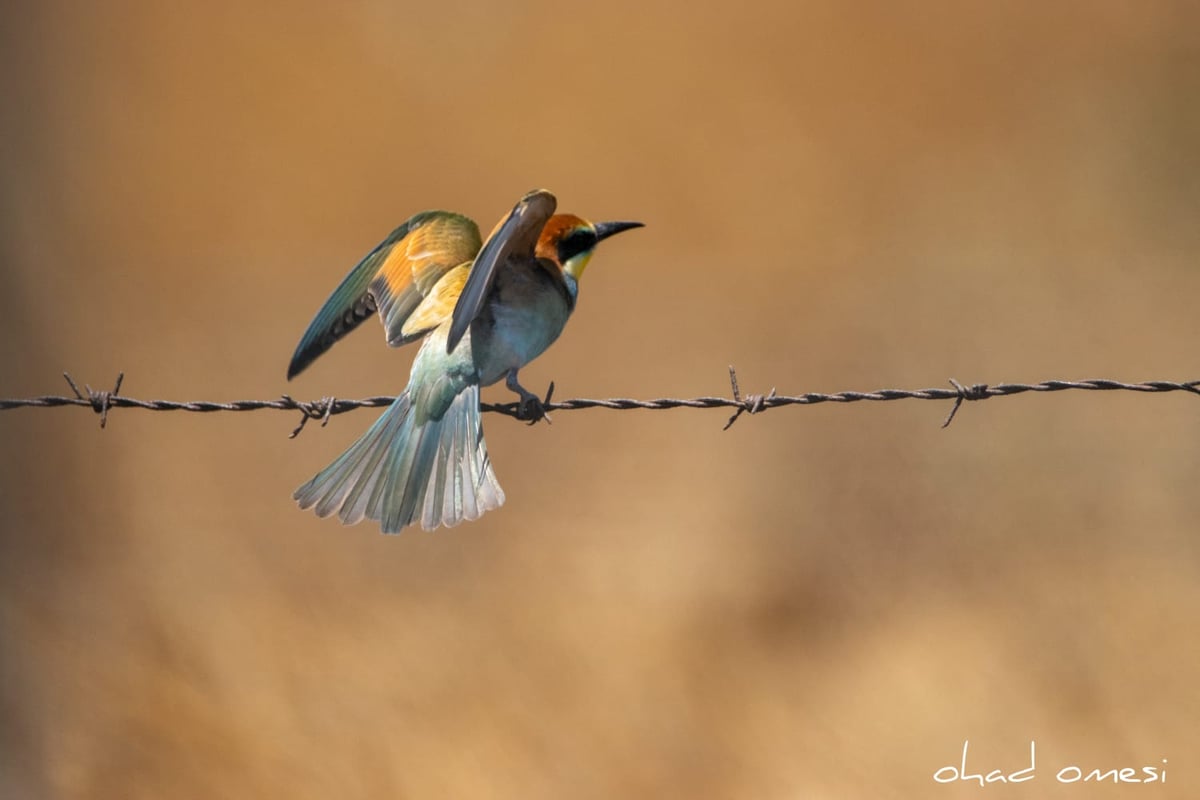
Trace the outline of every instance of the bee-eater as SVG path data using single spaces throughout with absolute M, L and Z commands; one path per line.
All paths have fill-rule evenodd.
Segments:
M 557 339 L 576 304 L 579 280 L 599 241 L 642 224 L 637 222 L 590 222 L 570 214 L 555 214 L 556 198 L 546 190 L 526 194 L 481 246 L 480 230 L 470 218 L 446 211 L 423 211 L 401 225 L 354 267 L 322 307 L 299 342 L 288 369 L 289 380 L 377 310 L 391 347 L 424 338 L 412 366 L 407 388 L 357 442 L 293 494 L 302 509 L 313 507 L 320 518 L 336 512 L 346 525 L 368 518 L 380 521 L 383 533 L 395 533 L 418 520 L 426 530 L 474 519 L 504 503 L 505 495 L 493 472 L 483 436 L 480 409 L 480 388 L 505 378 L 507 386 L 520 395 L 523 410 L 541 413 L 541 401 L 518 383 L 518 371 Z

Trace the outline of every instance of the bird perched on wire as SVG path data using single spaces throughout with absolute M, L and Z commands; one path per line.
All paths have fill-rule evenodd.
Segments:
M 542 189 L 525 195 L 482 244 L 477 224 L 465 216 L 445 211 L 425 211 L 407 220 L 354 267 L 318 312 L 299 343 L 288 368 L 289 380 L 377 310 L 391 347 L 424 339 L 412 366 L 407 388 L 357 442 L 293 494 L 302 509 L 313 508 L 321 518 L 336 513 L 348 525 L 366 518 L 378 520 L 384 533 L 394 533 L 418 521 L 426 530 L 474 519 L 504 503 L 505 497 L 491 467 L 481 425 L 480 388 L 504 378 L 508 387 L 520 395 L 522 416 L 536 420 L 545 413 L 540 400 L 518 383 L 518 370 L 542 353 L 559 335 L 576 304 L 579 280 L 599 241 L 643 224 L 636 222 L 589 222 L 571 214 L 555 214 L 556 198 Z

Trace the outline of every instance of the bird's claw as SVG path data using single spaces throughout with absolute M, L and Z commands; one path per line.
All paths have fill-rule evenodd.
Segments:
M 519 392 L 520 398 L 515 417 L 532 425 L 544 419 L 550 425 L 551 419 L 547 411 L 547 407 L 550 402 L 554 389 L 554 385 L 551 381 L 544 400 L 522 388 Z
M 528 422 L 531 425 L 544 418 L 548 419 L 544 405 L 536 395 L 530 394 L 521 397 L 518 406 L 516 414 L 517 419 Z

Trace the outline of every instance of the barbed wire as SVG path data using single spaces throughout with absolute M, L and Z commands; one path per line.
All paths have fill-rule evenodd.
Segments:
M 754 414 L 782 406 L 904 400 L 953 400 L 954 404 L 941 427 L 946 427 L 952 422 L 964 401 L 975 401 L 1030 392 L 1057 392 L 1070 390 L 1157 393 L 1182 391 L 1200 395 L 1200 380 L 1183 382 L 1159 381 L 1128 383 L 1106 379 L 1092 379 L 1076 381 L 1048 380 L 1031 384 L 1012 383 L 963 385 L 953 378 L 948 381 L 953 388 L 931 388 L 914 390 L 884 389 L 868 392 L 846 391 L 830 393 L 807 393 L 791 396 L 779 395 L 773 387 L 768 394 L 741 394 L 735 367 L 729 366 L 732 397 L 665 398 L 648 400 L 622 398 L 596 399 L 581 398 L 552 402 L 553 382 L 539 408 L 517 402 L 480 404 L 483 411 L 501 414 L 533 423 L 547 417 L 546 412 L 601 408 L 615 410 L 696 408 L 700 409 L 729 408 L 735 409 L 722 430 L 728 429 L 743 413 Z M 0 410 L 70 406 L 90 407 L 100 418 L 100 428 L 106 427 L 109 410 L 116 408 L 134 408 L 158 411 L 186 411 L 203 413 L 270 409 L 301 412 L 302 419 L 289 438 L 297 437 L 310 419 L 318 420 L 324 427 L 332 416 L 357 409 L 388 406 L 396 399 L 392 396 L 378 396 L 359 399 L 341 399 L 329 396 L 313 401 L 299 401 L 286 394 L 275 400 L 245 400 L 228 402 L 196 401 L 142 400 L 119 394 L 125 373 L 119 373 L 112 390 L 94 390 L 86 383 L 82 391 L 69 374 L 64 372 L 64 376 L 75 396 L 43 396 L 27 398 L 0 399 Z

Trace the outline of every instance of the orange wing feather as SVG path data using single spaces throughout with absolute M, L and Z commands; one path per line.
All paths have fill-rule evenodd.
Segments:
M 370 288 L 386 330 L 388 345 L 396 346 L 412 341 L 427 329 L 407 325 L 408 320 L 443 276 L 456 267 L 472 260 L 478 252 L 481 245 L 478 229 L 471 221 L 457 215 L 447 215 L 433 218 L 413 230 L 396 245 L 381 264 L 377 275 Z
M 469 275 L 470 263 L 458 266 L 446 273 L 441 277 L 408 318 L 402 329 L 403 336 L 409 340 L 420 336 L 451 318 L 455 306 Z

